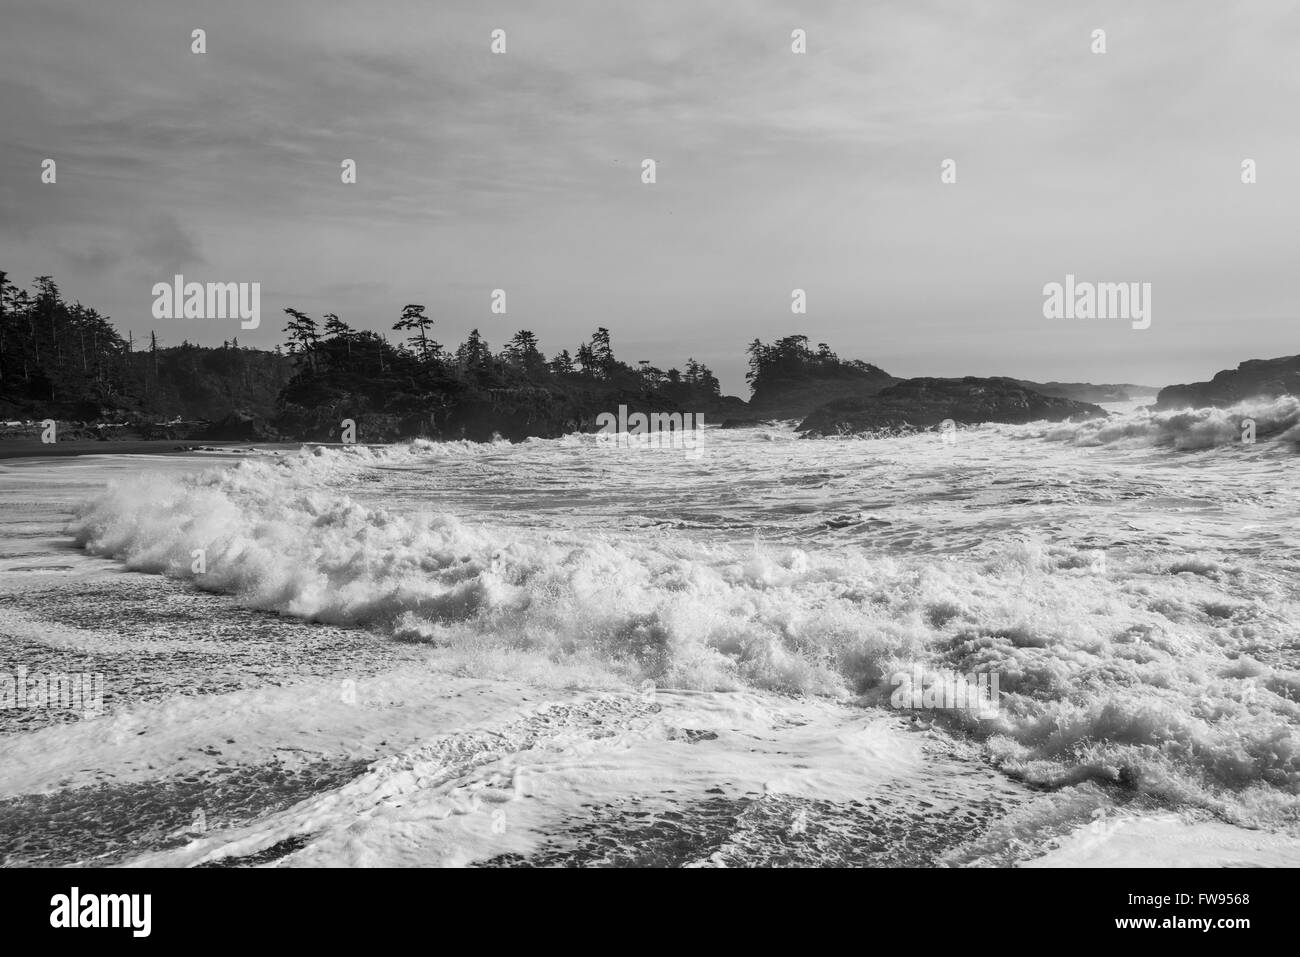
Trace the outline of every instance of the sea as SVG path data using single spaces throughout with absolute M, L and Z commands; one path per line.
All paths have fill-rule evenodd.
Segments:
M 704 431 L 689 448 L 622 442 L 584 433 L 551 440 L 256 447 L 12 460 L 0 463 L 0 863 L 6 866 L 789 866 L 946 867 L 1300 865 L 1300 400 L 1285 396 L 1222 409 L 1155 411 L 1136 402 L 1108 406 L 1109 419 L 807 440 L 789 423 Z

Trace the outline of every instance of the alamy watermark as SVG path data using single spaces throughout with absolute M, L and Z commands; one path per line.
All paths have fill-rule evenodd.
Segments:
M 0 709 L 29 708 L 46 708 L 80 712 L 84 716 L 96 716 L 103 713 L 104 678 L 101 673 L 28 673 L 26 666 L 19 666 L 16 674 L 0 671 Z
M 151 932 L 151 894 L 106 894 L 81 893 L 79 887 L 73 886 L 68 894 L 57 894 L 50 898 L 51 912 L 49 922 L 51 927 L 66 929 L 89 928 L 125 928 L 131 930 L 134 938 L 148 937 Z
M 1064 283 L 1051 282 L 1043 286 L 1043 316 L 1049 319 L 1114 319 L 1129 320 L 1133 329 L 1145 330 L 1151 325 L 1151 283 L 1128 283 L 1077 281 L 1073 274 L 1067 274 Z
M 637 412 L 629 414 L 627 405 L 620 405 L 617 414 L 605 412 L 598 415 L 596 421 L 598 428 L 598 444 L 631 449 L 682 449 L 689 454 L 697 454 L 704 431 L 703 413 L 645 413 Z
M 183 275 L 176 274 L 172 283 L 160 282 L 153 285 L 151 292 L 154 297 L 152 316 L 158 319 L 216 319 L 239 318 L 241 328 L 247 330 L 257 329 L 260 324 L 260 282 L 244 282 L 210 283 L 185 282 Z
M 897 709 L 962 710 L 973 712 L 978 719 L 992 719 L 998 715 L 1000 702 L 998 673 L 971 673 L 964 675 L 951 671 L 924 671 L 918 663 L 910 672 L 895 672 L 890 681 L 895 688 L 890 699 L 891 706 Z

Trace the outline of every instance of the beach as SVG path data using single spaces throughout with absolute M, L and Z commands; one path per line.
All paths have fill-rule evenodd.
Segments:
M 1297 623 L 1296 401 L 1285 398 L 1254 406 L 1266 437 L 1250 448 L 1232 442 L 1231 413 L 1156 414 L 1131 404 L 1103 422 L 984 427 L 868 440 L 802 440 L 787 426 L 707 431 L 697 452 L 604 445 L 592 434 L 517 443 L 431 443 L 7 459 L 0 467 L 0 673 L 101 675 L 103 696 L 94 713 L 51 705 L 0 708 L 0 854 L 4 863 L 210 866 L 662 864 L 676 866 L 1141 866 L 1297 864 Z M 895 696 L 901 674 L 997 674 L 998 706 L 990 714 Z

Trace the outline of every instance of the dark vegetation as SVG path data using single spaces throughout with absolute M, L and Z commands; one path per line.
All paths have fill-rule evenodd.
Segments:
M 755 338 L 747 347 L 751 400 L 722 395 L 717 378 L 707 366 L 689 358 L 682 368 L 659 369 L 644 361 L 632 365 L 616 357 L 609 330 L 602 327 L 572 352 L 564 348 L 548 359 L 532 331 L 519 330 L 496 352 L 476 329 L 454 349 L 437 341 L 435 321 L 421 304 L 407 304 L 392 326 L 396 342 L 379 332 L 355 329 L 334 313 L 313 317 L 294 308 L 284 308 L 286 344 L 271 351 L 241 347 L 235 338 L 216 348 L 123 338 L 107 317 L 80 303 L 65 301 L 51 276 L 37 277 L 31 290 L 19 289 L 0 271 L 0 420 L 60 419 L 62 437 L 173 438 L 248 441 L 339 441 L 344 419 L 355 421 L 357 442 L 382 442 L 414 437 L 517 440 L 594 430 L 598 414 L 626 405 L 630 412 L 703 412 L 709 421 L 739 428 L 772 419 L 798 419 L 809 434 L 933 426 L 939 422 L 1011 421 L 1102 414 L 1098 407 L 1070 400 L 1096 387 L 1081 383 L 1042 387 L 1012 379 L 899 379 L 864 361 L 840 359 L 824 342 L 812 348 L 804 335 L 790 335 L 767 344 Z M 1268 365 L 1260 372 L 1280 389 L 1290 386 L 1296 370 Z M 0 431 L 32 437 L 32 425 Z
M 746 376 L 751 386 L 750 412 L 755 418 L 799 419 L 829 400 L 873 394 L 899 380 L 873 365 L 857 360 L 842 360 L 824 343 L 819 343 L 815 351 L 808 347 L 808 336 L 791 335 L 768 345 L 755 338 L 748 347 L 749 371 Z
M 717 378 L 707 366 L 690 358 L 682 368 L 659 369 L 644 361 L 633 366 L 616 358 L 608 329 L 601 327 L 572 354 L 566 349 L 547 359 L 531 331 L 518 330 L 498 353 L 476 330 L 451 351 L 435 340 L 434 322 L 421 304 L 407 305 L 392 328 L 402 335 L 395 344 L 379 333 L 354 329 L 333 313 L 317 319 L 293 308 L 285 309 L 286 348 L 269 351 L 241 347 L 234 338 L 218 349 L 193 345 L 163 346 L 154 335 L 144 342 L 130 341 L 96 310 L 65 301 L 52 277 L 38 277 L 31 292 L 15 287 L 0 271 L 0 420 L 40 419 L 129 425 L 132 436 L 264 440 L 339 440 L 343 418 L 356 421 L 358 441 L 386 441 L 406 437 L 490 439 L 494 434 L 513 439 L 593 429 L 596 416 L 624 404 L 632 411 L 742 413 L 744 401 L 722 396 Z
M 144 341 L 130 341 L 117 331 L 107 317 L 78 302 L 67 303 L 51 276 L 37 277 L 32 291 L 16 288 L 0 270 L 0 419 L 50 418 L 88 422 L 112 421 L 132 425 L 139 432 L 166 432 L 156 425 L 160 419 L 215 420 L 240 407 L 269 411 L 293 373 L 293 362 L 282 354 L 241 347 L 235 339 L 218 348 L 207 348 L 185 343 L 164 348 L 153 334 Z
M 571 355 L 566 349 L 548 360 L 531 331 L 518 330 L 499 352 L 494 352 L 476 328 L 452 351 L 433 339 L 434 323 L 421 304 L 408 304 L 393 328 L 406 338 L 395 346 L 377 333 L 353 330 L 335 315 L 326 315 L 322 324 L 296 310 L 286 309 L 289 354 L 296 360 L 296 371 L 279 396 L 276 421 L 287 432 L 305 439 L 336 438 L 342 418 L 355 419 L 359 436 L 377 441 L 416 436 L 484 440 L 496 435 L 515 440 L 533 436 L 548 437 L 594 429 L 596 416 L 624 404 L 632 411 L 713 411 L 725 405 L 716 376 L 706 366 L 690 358 L 683 369 L 661 370 L 644 362 L 634 367 L 615 357 L 609 331 L 601 327 Z

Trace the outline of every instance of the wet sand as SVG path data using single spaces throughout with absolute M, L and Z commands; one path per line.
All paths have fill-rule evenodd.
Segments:
M 303 442 L 198 442 L 175 438 L 149 438 L 115 439 L 76 438 L 63 442 L 44 443 L 38 438 L 13 438 L 0 441 L 0 462 L 10 459 L 43 459 L 58 455 L 174 455 L 178 452 L 235 450 L 244 449 L 301 449 Z

